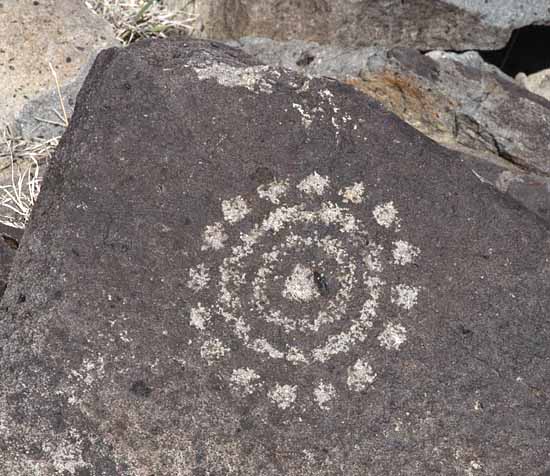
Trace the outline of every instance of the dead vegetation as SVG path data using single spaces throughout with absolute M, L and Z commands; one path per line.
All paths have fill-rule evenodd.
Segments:
M 86 4 L 90 9 L 104 18 L 113 25 L 117 39 L 125 46 L 139 39 L 155 37 L 164 37 L 170 34 L 180 34 L 189 35 L 193 30 L 197 17 L 188 11 L 194 0 L 190 0 L 179 9 L 171 9 L 163 0 L 86 0 Z
M 0 223 L 18 228 L 24 228 L 29 218 L 40 191 L 41 178 L 49 160 L 57 147 L 60 137 L 47 140 L 40 138 L 25 138 L 14 135 L 7 126 L 1 133 L 0 142 Z M 165 37 L 172 34 L 188 35 L 192 33 L 197 16 L 189 12 L 194 0 L 190 0 L 177 9 L 171 8 L 164 0 L 86 0 L 85 3 L 92 11 L 101 16 L 113 26 L 116 36 L 124 47 L 139 39 L 157 37 Z M 60 99 L 60 111 L 55 111 L 59 119 L 59 125 L 68 126 L 68 119 L 55 69 L 50 65 L 51 73 Z
M 7 178 L 0 186 L 0 223 L 17 228 L 24 228 L 27 222 L 40 191 L 41 177 L 41 169 L 45 168 L 59 142 L 59 137 L 46 140 L 38 138 L 29 139 L 16 136 L 6 127 L 2 133 L 0 144 L 0 168 L 1 172 L 8 171 Z

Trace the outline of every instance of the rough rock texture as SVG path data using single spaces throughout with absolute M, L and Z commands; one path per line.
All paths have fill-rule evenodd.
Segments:
M 516 80 L 530 91 L 541 96 L 550 101 L 550 69 L 545 69 L 533 74 L 527 75 L 520 73 L 516 76 Z
M 550 325 L 550 236 L 547 223 L 477 176 L 486 173 L 434 143 L 348 85 L 326 79 L 308 79 L 290 71 L 262 66 L 242 53 L 221 44 L 171 40 L 139 43 L 127 49 L 102 52 L 80 92 L 74 117 L 51 165 L 3 300 L 0 321 L 0 475 L 13 476 L 70 474 L 95 476 L 204 475 L 500 475 L 540 476 L 550 469 Z
M 406 121 L 435 140 L 446 145 L 464 147 L 471 153 L 484 155 L 493 154 L 525 170 L 550 176 L 550 102 L 526 90 L 493 66 L 485 63 L 475 51 L 461 54 L 434 52 L 428 57 L 410 49 L 396 48 L 392 49 L 374 48 L 353 49 L 326 46 L 298 41 L 278 42 L 263 38 L 245 38 L 229 44 L 240 47 L 263 62 L 295 69 L 314 76 L 329 76 L 341 79 L 382 102 L 386 107 Z
M 8 278 L 15 253 L 19 246 L 19 242 L 23 234 L 23 230 L 0 224 L 0 298 L 3 294 L 8 282 Z
M 61 129 L 35 119 L 39 118 L 60 123 L 60 118 L 54 111 L 62 112 L 55 88 L 55 80 L 47 63 L 51 62 L 57 73 L 59 80 L 63 86 L 75 80 L 81 68 L 87 66 L 100 49 L 115 45 L 116 41 L 111 27 L 102 19 L 91 12 L 81 1 L 69 0 L 1 0 L 0 5 L 0 86 L 0 123 L 13 123 L 24 105 L 30 100 L 34 100 L 34 105 L 21 119 L 20 130 L 29 136 L 39 134 L 46 136 L 58 134 Z M 73 106 L 72 102 L 84 77 L 81 76 L 80 82 L 64 89 L 65 106 L 70 114 Z
M 235 39 L 245 36 L 261 36 L 279 40 L 297 39 L 349 47 L 380 46 L 388 47 L 403 46 L 425 50 L 432 49 L 496 49 L 504 47 L 513 29 L 530 24 L 550 24 L 550 8 L 547 2 L 536 0 L 518 2 L 514 0 L 424 0 L 397 1 L 375 0 L 352 1 L 346 0 L 265 0 L 261 2 L 254 0 L 203 0 L 194 3 L 201 22 L 198 28 L 207 37 L 222 39 Z

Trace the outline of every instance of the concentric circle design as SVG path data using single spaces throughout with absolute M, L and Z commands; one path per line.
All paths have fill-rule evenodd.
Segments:
M 418 247 L 399 238 L 401 223 L 398 210 L 392 201 L 372 205 L 368 203 L 368 189 L 359 181 L 334 190 L 330 178 L 314 172 L 300 180 L 275 181 L 257 188 L 256 198 L 237 196 L 220 203 L 220 220 L 204 227 L 201 244 L 202 260 L 189 269 L 188 287 L 192 296 L 192 307 L 186 317 L 201 343 L 200 356 L 209 365 L 221 365 L 231 370 L 226 379 L 232 390 L 243 398 L 260 393 L 281 410 L 296 409 L 306 410 L 311 404 L 327 412 L 342 392 L 363 392 L 376 382 L 377 374 L 369 357 L 369 350 L 374 344 L 384 351 L 395 352 L 407 342 L 407 329 L 397 317 L 406 315 L 417 303 L 419 290 L 413 283 L 386 281 L 387 270 L 411 266 L 421 254 Z M 344 379 L 332 378 L 333 372 L 323 372 L 336 358 L 340 364 L 347 357 Z M 391 239 L 384 239 L 385 247 L 375 242 L 370 228 L 377 227 Z M 380 303 L 383 299 L 396 309 L 390 316 L 378 316 Z

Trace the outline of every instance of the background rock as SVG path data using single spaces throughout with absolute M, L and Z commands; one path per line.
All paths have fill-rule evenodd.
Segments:
M 528 171 L 548 176 L 550 170 L 550 102 L 525 90 L 495 67 L 484 62 L 475 51 L 460 54 L 433 51 L 427 57 L 412 49 L 363 48 L 359 49 L 333 47 L 298 41 L 278 42 L 263 38 L 243 38 L 229 44 L 239 46 L 262 62 L 294 69 L 315 76 L 328 76 L 340 79 L 380 101 L 387 108 L 427 135 L 444 145 L 460 149 L 484 158 L 491 154 Z
M 77 474 L 109 476 L 208 474 L 315 476 L 403 475 L 516 474 L 538 476 L 549 470 L 550 424 L 549 378 L 550 238 L 547 223 L 487 182 L 484 171 L 433 142 L 351 87 L 329 79 L 307 78 L 288 70 L 265 67 L 241 52 L 214 42 L 148 41 L 101 53 L 79 95 L 75 114 L 52 162 L 2 303 L 0 322 L 0 473 L 10 476 Z M 428 75 L 438 64 L 426 57 L 424 63 Z
M 0 124 L 7 123 L 12 125 L 24 104 L 38 96 L 33 107 L 25 112 L 22 119 L 21 130 L 30 136 L 39 133 L 49 137 L 59 133 L 59 129 L 49 128 L 45 122 L 36 121 L 36 117 L 50 121 L 60 122 L 60 118 L 54 111 L 61 113 L 60 103 L 56 93 L 47 93 L 55 90 L 55 81 L 47 63 L 51 62 L 57 73 L 59 81 L 63 85 L 75 80 L 81 68 L 86 66 L 100 49 L 116 45 L 112 28 L 98 16 L 91 13 L 83 2 L 71 0 L 3 0 L 0 5 L 0 96 Z M 73 92 L 78 87 L 73 85 L 71 92 L 65 103 L 70 112 Z M 65 94 L 69 92 L 70 87 L 64 89 Z
M 393 2 L 382 0 L 353 1 L 343 0 L 289 1 L 268 0 L 260 2 L 253 0 L 203 0 L 194 3 L 201 22 L 198 28 L 203 36 L 221 39 L 237 39 L 244 36 L 268 37 L 277 40 L 289 40 L 294 39 L 346 47 L 380 46 L 386 47 L 403 46 L 422 50 L 439 49 L 465 50 L 470 49 L 496 49 L 504 47 L 513 29 L 530 24 L 550 24 L 550 9 L 546 3 L 535 0 L 524 2 L 493 0 L 420 0 Z
M 530 91 L 535 94 L 539 95 L 550 101 L 550 69 L 546 69 L 527 76 L 527 75 L 521 73 L 516 76 L 516 80 Z

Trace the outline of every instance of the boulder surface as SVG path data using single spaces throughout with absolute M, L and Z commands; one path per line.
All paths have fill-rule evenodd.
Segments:
M 28 137 L 39 135 L 49 137 L 62 134 L 63 127 L 51 123 L 62 123 L 63 116 L 54 76 L 49 67 L 50 62 L 58 75 L 67 115 L 72 111 L 76 94 L 95 55 L 102 48 L 114 46 L 116 42 L 112 27 L 104 20 L 90 11 L 82 1 L 66 0 L 1 0 L 0 5 L 0 97 L 0 125 L 7 123 L 16 126 L 17 131 Z M 79 75 L 80 69 L 84 69 L 83 74 Z
M 238 50 L 213 42 L 172 40 L 148 41 L 100 53 L 78 97 L 75 113 L 47 173 L 41 195 L 17 255 L 0 314 L 0 473 L 7 476 L 50 475 L 128 476 L 193 475 L 493 475 L 541 476 L 550 469 L 550 236 L 547 223 L 481 178 L 483 170 L 441 147 L 350 86 L 325 78 L 311 79 L 288 70 L 264 66 Z
M 525 171 L 550 177 L 550 102 L 522 87 L 494 66 L 484 62 L 477 52 L 472 51 L 460 54 L 436 51 L 424 55 L 409 48 L 344 48 L 297 41 L 279 42 L 264 38 L 247 37 L 229 44 L 239 47 L 259 60 L 267 64 L 291 68 L 313 76 L 330 76 L 353 85 L 358 89 L 380 101 L 387 108 L 416 128 L 438 142 L 483 157 L 494 156 Z
M 202 0 L 195 3 L 195 11 L 199 16 L 198 30 L 206 37 L 224 39 L 235 39 L 245 36 L 262 36 L 277 40 L 295 39 L 348 47 L 381 46 L 387 47 L 402 46 L 424 50 L 435 49 L 465 50 L 470 49 L 499 49 L 505 46 L 513 30 L 522 26 L 550 24 L 550 9 L 547 3 L 536 0 L 518 2 L 514 0 L 417 0 L 401 1 L 371 0 L 354 1 L 344 0 L 266 0 L 259 2 L 252 0 Z

